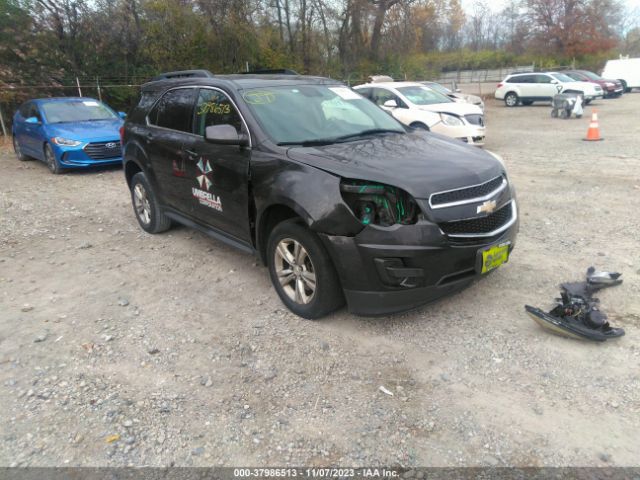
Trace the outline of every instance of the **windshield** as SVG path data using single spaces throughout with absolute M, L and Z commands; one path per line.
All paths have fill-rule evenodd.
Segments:
M 49 102 L 42 104 L 42 109 L 46 118 L 49 123 L 78 122 L 92 120 L 103 120 L 117 118 L 116 114 L 106 106 L 94 100 L 90 100 L 80 101 L 75 100 L 71 101 L 61 101 Z
M 580 73 L 588 78 L 592 80 L 600 80 L 603 78 L 598 75 L 592 72 L 586 71 L 581 71 Z
M 389 115 L 374 104 L 346 86 L 302 85 L 294 86 L 272 87 L 245 90 L 242 96 L 266 133 L 278 144 L 333 143 L 366 134 L 405 133 L 404 127 Z
M 435 91 L 444 94 L 442 95 L 447 95 L 451 93 L 452 93 L 452 91 L 446 87 L 442 85 L 437 83 L 425 82 L 425 86 L 426 86 Z
M 562 82 L 574 82 L 575 80 L 567 75 L 565 74 L 559 73 L 555 73 L 550 75 L 554 76 L 553 77 Z
M 405 87 L 400 87 L 396 89 L 403 94 L 410 102 L 416 105 L 428 105 L 446 103 L 451 103 L 454 101 L 448 97 L 425 86 L 409 86 Z

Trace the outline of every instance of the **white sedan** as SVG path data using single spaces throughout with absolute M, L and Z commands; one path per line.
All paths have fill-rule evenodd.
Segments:
M 428 130 L 461 140 L 467 143 L 479 146 L 484 144 L 485 136 L 484 116 L 482 110 L 476 105 L 455 102 L 447 96 L 417 82 L 374 82 L 353 87 L 356 91 L 372 101 L 391 114 L 395 118 L 407 126 Z

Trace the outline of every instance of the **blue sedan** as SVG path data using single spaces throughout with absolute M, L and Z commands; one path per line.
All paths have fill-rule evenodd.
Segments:
M 61 98 L 33 99 L 22 104 L 14 116 L 12 129 L 14 149 L 19 160 L 26 160 L 31 157 L 45 162 L 52 173 L 57 174 L 67 168 L 82 168 L 105 165 L 122 164 L 122 154 L 119 129 L 123 124 L 124 112 L 117 113 L 104 104 L 94 99 L 66 97 Z

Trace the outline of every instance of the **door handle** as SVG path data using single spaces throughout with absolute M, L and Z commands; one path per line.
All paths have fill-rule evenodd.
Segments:
M 200 157 L 199 156 L 199 154 L 195 151 L 187 149 L 184 150 L 188 157 L 192 159 Z
M 147 132 L 144 136 L 147 141 L 151 141 L 152 140 L 154 136 L 151 132 Z

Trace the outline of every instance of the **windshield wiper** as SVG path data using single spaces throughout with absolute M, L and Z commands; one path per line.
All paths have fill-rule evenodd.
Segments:
M 328 145 L 341 142 L 338 138 L 326 138 L 324 139 L 316 139 L 308 140 L 294 141 L 280 142 L 276 144 L 279 146 L 284 146 L 297 145 L 305 147 L 312 146 L 319 146 Z
M 299 145 L 304 147 L 311 146 L 319 146 L 339 143 L 343 143 L 347 140 L 353 138 L 384 133 L 405 133 L 404 131 L 389 129 L 369 129 L 357 133 L 351 134 L 330 138 L 295 141 L 280 142 L 276 145 L 282 146 L 293 145 Z
M 380 134 L 385 133 L 406 133 L 400 130 L 390 129 L 376 128 L 378 129 L 370 129 L 366 130 L 353 134 L 344 135 L 336 138 L 339 141 L 343 141 L 348 139 L 353 138 L 364 136 Z

